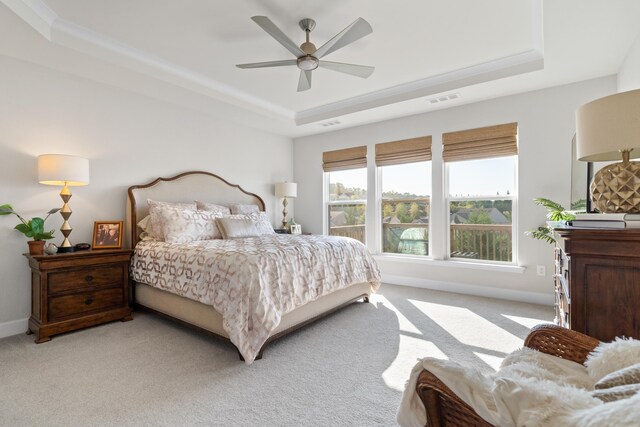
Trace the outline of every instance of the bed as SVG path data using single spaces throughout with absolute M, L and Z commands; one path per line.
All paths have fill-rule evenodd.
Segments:
M 142 230 L 135 225 L 149 214 L 147 199 L 179 203 L 192 203 L 195 199 L 226 206 L 233 204 L 256 205 L 260 211 L 265 212 L 265 203 L 260 197 L 209 172 L 194 171 L 167 178 L 159 178 L 150 183 L 132 186 L 128 189 L 126 235 L 134 252 L 131 266 L 133 282 L 133 303 L 136 308 L 154 312 L 207 332 L 236 346 L 241 359 L 248 363 L 261 358 L 267 344 L 315 320 L 357 301 L 368 302 L 369 295 L 380 286 L 380 273 L 365 246 L 351 239 L 326 236 L 269 235 L 236 239 L 218 239 L 177 244 L 141 239 Z

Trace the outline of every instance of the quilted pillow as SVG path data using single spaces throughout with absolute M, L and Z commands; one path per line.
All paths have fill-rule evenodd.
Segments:
M 606 375 L 595 384 L 595 389 L 603 389 L 631 384 L 640 384 L 640 363 L 636 364 L 611 373 Z
M 238 204 L 234 203 L 229 206 L 231 215 L 232 214 L 247 214 L 256 213 L 260 212 L 259 206 L 256 204 Z
M 151 225 L 149 233 L 152 238 L 160 241 L 164 241 L 164 235 L 161 228 L 160 210 L 167 207 L 176 208 L 189 208 L 194 209 L 196 208 L 195 203 L 179 203 L 156 201 L 151 199 L 147 199 L 147 203 L 149 208 L 149 213 Z
M 174 207 L 165 207 L 159 210 L 158 214 L 160 221 L 160 225 L 165 241 L 169 243 L 187 243 L 200 240 L 220 239 L 222 236 L 217 226 L 215 221 L 217 217 L 221 216 L 219 213 L 210 211 L 203 211 L 190 208 Z
M 256 235 L 264 235 L 275 234 L 273 227 L 266 213 L 264 212 L 258 212 L 254 213 L 233 215 L 225 215 L 224 218 L 229 218 L 248 219 L 253 221 L 257 230 L 258 234 Z
M 640 391 L 640 384 L 627 384 L 610 388 L 602 389 L 597 389 L 592 392 L 592 396 L 597 398 L 605 402 L 609 402 L 624 399 L 639 393 Z
M 256 222 L 248 218 L 233 218 L 230 216 L 216 219 L 218 227 L 224 239 L 240 238 L 247 237 L 254 237 L 260 235 L 256 226 Z
M 231 213 L 230 209 L 229 207 L 212 203 L 203 202 L 196 199 L 195 204 L 196 202 L 196 207 L 198 210 L 211 211 L 227 215 Z
M 611 373 L 636 364 L 640 362 L 640 340 L 618 338 L 609 343 L 601 343 L 590 353 L 585 363 L 589 375 L 597 382 L 607 375 Z

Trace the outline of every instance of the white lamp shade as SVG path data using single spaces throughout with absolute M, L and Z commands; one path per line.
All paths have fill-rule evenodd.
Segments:
M 88 159 L 75 156 L 58 154 L 46 154 L 38 156 L 38 176 L 40 184 L 66 186 L 79 186 L 88 185 L 90 181 L 89 170 L 89 161 Z
M 592 101 L 580 107 L 576 113 L 576 122 L 577 156 L 579 160 L 588 161 L 613 161 L 622 159 L 620 151 L 634 149 L 640 147 L 640 89 L 631 91 L 619 93 Z M 632 152 L 630 157 L 634 158 L 640 156 L 640 152 Z
M 288 182 L 275 183 L 275 193 L 276 197 L 297 197 L 297 183 Z

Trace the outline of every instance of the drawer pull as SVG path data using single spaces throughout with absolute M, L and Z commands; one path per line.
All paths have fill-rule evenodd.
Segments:
M 93 301 L 92 297 L 87 297 L 86 301 L 85 299 L 85 303 L 86 305 L 90 305 L 92 304 L 94 300 Z
M 92 275 L 88 275 L 86 276 L 85 277 L 85 281 L 88 282 L 92 282 L 94 278 Z

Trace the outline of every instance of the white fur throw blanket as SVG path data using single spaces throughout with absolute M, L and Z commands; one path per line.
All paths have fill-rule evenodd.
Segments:
M 489 423 L 501 427 L 572 426 L 640 426 L 640 394 L 619 401 L 604 403 L 590 394 L 600 374 L 594 375 L 583 365 L 545 354 L 525 347 L 507 356 L 496 374 L 487 375 L 452 361 L 427 358 L 420 360 L 413 370 L 407 383 L 397 417 L 398 423 L 404 427 L 426 426 L 426 415 L 424 406 L 415 390 L 418 376 L 424 368 L 430 371 Z

